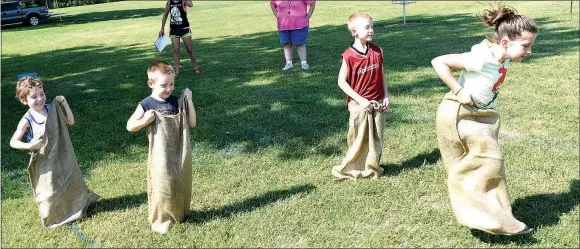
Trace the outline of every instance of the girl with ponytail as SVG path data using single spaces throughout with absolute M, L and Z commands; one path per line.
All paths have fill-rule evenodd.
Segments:
M 451 90 L 444 97 L 438 109 L 436 120 L 438 144 L 448 176 L 447 183 L 453 212 L 459 223 L 468 227 L 494 234 L 512 235 L 528 233 L 533 231 L 513 216 L 507 186 L 503 156 L 500 150 L 498 138 L 500 123 L 500 116 L 494 102 L 499 92 L 499 88 L 506 78 L 507 70 L 510 61 L 522 61 L 530 52 L 539 29 L 532 19 L 518 14 L 514 8 L 499 5 L 497 9 L 486 9 L 476 18 L 496 30 L 491 36 L 472 47 L 470 52 L 444 55 L 434 58 L 432 64 L 437 74 Z M 462 70 L 459 78 L 455 79 L 452 73 L 452 69 Z

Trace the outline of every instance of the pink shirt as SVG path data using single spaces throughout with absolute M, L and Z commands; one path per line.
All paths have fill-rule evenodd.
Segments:
M 277 24 L 278 30 L 291 30 L 300 29 L 309 26 L 309 20 L 304 18 L 307 14 L 307 6 L 311 4 L 315 0 L 287 0 L 279 1 L 271 0 L 270 3 L 271 6 L 276 8 L 277 14 Z

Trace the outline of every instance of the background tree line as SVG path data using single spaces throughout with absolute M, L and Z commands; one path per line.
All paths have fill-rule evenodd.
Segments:
M 21 6 L 24 7 L 35 6 L 34 2 L 38 3 L 39 2 L 48 2 L 48 7 L 51 9 L 55 9 L 57 8 L 68 7 L 86 5 L 105 3 L 112 2 L 121 1 L 125 1 L 123 0 L 2 0 L 3 4 L 5 2 L 12 2 L 19 1 L 21 2 Z

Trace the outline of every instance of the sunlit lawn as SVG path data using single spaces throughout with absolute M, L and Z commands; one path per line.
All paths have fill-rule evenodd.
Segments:
M 502 118 L 500 137 L 514 215 L 536 230 L 529 236 L 508 238 L 486 235 L 459 225 L 454 219 L 447 195 L 446 178 L 436 141 L 434 117 L 437 107 L 447 89 L 430 66 L 431 59 L 441 54 L 465 52 L 492 31 L 476 21 L 475 14 L 496 2 L 435 2 L 423 1 L 407 6 L 407 26 L 402 25 L 402 7 L 387 1 L 357 2 L 319 1 L 312 19 L 308 41 L 309 71 L 298 68 L 282 72 L 284 61 L 274 19 L 267 1 L 199 1 L 188 12 L 193 31 L 194 45 L 203 73 L 195 74 L 182 47 L 182 72 L 176 81 L 176 93 L 187 87 L 191 89 L 198 116 L 198 126 L 191 131 L 193 156 L 193 196 L 189 220 L 175 226 L 164 236 L 152 232 L 147 217 L 146 168 L 148 142 L 145 132 L 130 133 L 125 130 L 126 122 L 140 100 L 150 94 L 146 81 L 146 68 L 154 60 L 173 61 L 171 48 L 159 53 L 153 47 L 160 25 L 164 4 L 160 1 L 128 1 L 107 4 L 57 9 L 52 20 L 35 27 L 17 26 L 2 29 L 1 99 L 2 247 L 535 247 L 578 248 L 579 206 L 579 10 L 575 1 L 573 13 L 569 13 L 569 2 L 509 2 L 522 14 L 534 18 L 541 28 L 531 55 L 522 63 L 512 63 L 498 103 Z M 46 85 L 49 100 L 58 95 L 66 96 L 75 115 L 76 124 L 69 129 L 77 157 L 89 187 L 103 197 L 89 211 L 88 218 L 54 229 L 47 229 L 41 224 L 28 182 L 27 169 L 28 153 L 9 148 L 9 140 L 26 108 L 13 97 L 17 74 L 36 71 Z M 386 73 L 392 102 L 386 124 L 385 141 L 381 163 L 387 174 L 378 180 L 332 182 L 330 169 L 340 162 L 346 150 L 347 112 L 345 95 L 336 84 L 341 54 L 351 41 L 345 22 L 349 15 L 358 11 L 371 12 L 375 19 L 375 43 L 384 48 Z

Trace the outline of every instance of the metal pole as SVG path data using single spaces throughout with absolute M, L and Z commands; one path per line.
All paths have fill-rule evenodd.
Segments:
M 406 0 L 404 0 L 402 1 L 403 9 L 403 13 L 404 23 L 402 24 L 406 25 L 406 7 L 405 9 L 406 4 Z

